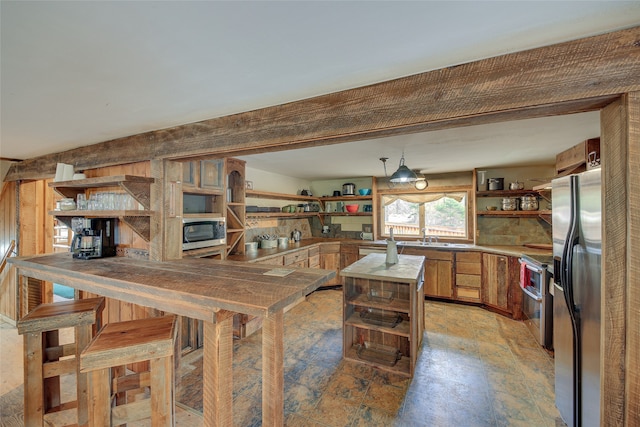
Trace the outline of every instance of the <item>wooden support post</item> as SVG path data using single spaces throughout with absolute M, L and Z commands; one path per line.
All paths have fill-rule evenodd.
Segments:
M 262 405 L 263 426 L 280 426 L 284 425 L 284 366 L 283 358 L 284 352 L 284 315 L 282 310 L 264 318 L 263 322 L 262 351 L 263 364 Z
M 204 321 L 203 386 L 203 411 L 204 425 L 208 427 L 219 427 L 233 425 L 233 382 L 232 367 L 233 345 L 233 313 L 224 311 L 216 313 L 216 323 Z

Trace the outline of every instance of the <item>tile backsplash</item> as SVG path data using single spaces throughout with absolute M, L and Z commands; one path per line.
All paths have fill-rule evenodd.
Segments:
M 476 243 L 479 245 L 521 245 L 529 243 L 552 243 L 552 231 L 551 226 L 540 219 L 532 218 L 509 218 L 479 217 L 477 224 L 477 238 Z

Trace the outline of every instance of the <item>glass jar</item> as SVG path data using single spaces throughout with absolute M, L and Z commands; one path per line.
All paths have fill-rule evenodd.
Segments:
M 59 201 L 59 209 L 63 211 L 75 210 L 76 208 L 76 202 L 71 198 L 64 198 Z
M 518 199 L 516 198 L 503 198 L 502 201 L 502 210 L 505 211 L 514 211 L 518 209 Z

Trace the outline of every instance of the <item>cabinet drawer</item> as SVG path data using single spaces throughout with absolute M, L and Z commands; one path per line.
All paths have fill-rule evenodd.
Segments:
M 442 251 L 432 250 L 423 250 L 425 251 L 421 251 L 420 255 L 424 255 L 428 260 L 438 260 L 453 261 L 453 252 Z
M 464 286 L 477 288 L 479 289 L 481 285 L 481 275 L 456 274 L 456 286 Z
M 288 264 L 285 264 L 289 267 L 296 268 L 307 268 L 308 264 L 307 266 L 308 260 L 306 259 L 304 260 Z
M 456 259 L 458 262 L 473 263 L 481 263 L 482 258 L 481 253 L 482 252 L 458 252 L 456 255 Z
M 457 288 L 457 297 L 458 299 L 462 299 L 478 301 L 480 300 L 480 289 L 462 288 Z
M 308 257 L 308 251 L 309 250 L 305 249 L 304 250 L 300 250 L 293 253 L 288 254 L 284 256 L 284 265 L 289 265 L 300 262 L 301 261 L 306 261 Z
M 468 274 L 475 275 L 481 275 L 481 263 L 456 262 L 456 273 Z
M 309 256 L 308 261 L 308 267 L 311 268 L 319 268 L 320 264 L 320 256 L 319 254 L 314 256 Z
M 310 258 L 316 256 L 318 256 L 320 252 L 320 250 L 318 246 L 314 246 L 309 248 L 308 249 L 308 257 Z
M 282 256 L 277 256 L 275 257 L 269 258 L 262 260 L 258 262 L 259 264 L 278 265 L 282 266 L 283 264 L 284 266 L 284 257 Z
M 319 249 L 321 254 L 332 253 L 339 253 L 340 251 L 340 245 L 339 241 L 334 243 L 324 243 L 319 246 Z

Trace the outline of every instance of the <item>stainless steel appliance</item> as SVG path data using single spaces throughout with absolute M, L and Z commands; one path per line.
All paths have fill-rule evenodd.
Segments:
M 108 257 L 116 255 L 115 233 L 115 219 L 111 218 L 72 218 L 72 228 L 74 235 L 71 250 L 73 258 L 86 259 Z
M 554 284 L 554 320 L 555 388 L 556 404 L 564 421 L 570 426 L 600 426 L 600 372 L 601 272 L 601 173 L 599 168 L 582 173 L 552 180 L 553 226 Z
M 553 257 L 549 255 L 523 255 L 520 259 L 521 268 L 520 271 L 520 285 L 523 291 L 523 313 L 525 317 L 525 323 L 540 345 L 550 350 L 553 349 L 553 297 L 550 292 L 549 288 L 553 272 Z
M 344 183 L 342 187 L 342 196 L 351 196 L 355 195 L 355 191 L 356 187 L 355 184 L 351 183 Z
M 497 190 L 503 190 L 504 184 L 504 178 L 488 178 L 487 183 L 488 181 L 488 189 L 492 191 Z
M 199 216 L 195 217 L 187 217 L 182 219 L 183 227 L 183 235 L 182 250 L 189 250 L 222 245 L 226 244 L 226 221 L 224 217 L 220 216 Z

